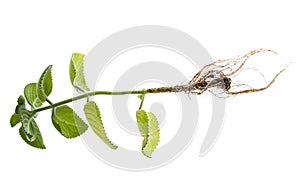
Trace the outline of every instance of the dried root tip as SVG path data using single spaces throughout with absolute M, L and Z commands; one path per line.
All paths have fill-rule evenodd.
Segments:
M 258 54 L 259 53 L 266 52 L 270 52 L 276 54 L 278 54 L 274 51 L 269 49 L 256 49 L 258 50 L 253 50 L 246 54 L 242 56 L 235 59 L 224 60 L 226 61 L 230 61 L 236 64 L 238 64 L 237 60 L 238 61 L 240 60 L 242 61 L 240 65 L 238 65 L 237 69 L 234 70 L 226 74 L 226 76 L 231 76 L 235 74 L 241 70 L 242 68 L 250 58 L 251 57 L 254 55 Z M 230 69 L 232 67 L 226 67 Z
M 227 91 L 226 93 L 230 95 L 236 95 L 246 93 L 250 93 L 262 91 L 268 89 L 275 81 L 278 76 L 285 70 L 286 70 L 287 67 L 286 67 L 283 69 L 275 75 L 271 82 L 268 83 L 265 87 L 259 88 L 253 88 L 245 90 L 237 91 L 238 92 L 233 92 Z

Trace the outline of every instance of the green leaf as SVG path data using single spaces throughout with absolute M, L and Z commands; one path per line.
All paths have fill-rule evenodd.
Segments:
M 136 111 L 136 118 L 138 125 L 138 127 L 142 137 L 144 137 L 144 139 L 142 145 L 142 153 L 146 156 L 150 158 L 153 152 L 156 148 L 158 144 L 160 135 L 159 132 L 159 125 L 157 119 L 153 113 L 149 112 L 148 113 L 141 109 L 140 109 Z
M 159 127 L 157 119 L 153 113 L 149 112 L 147 113 L 148 119 L 148 138 L 146 144 L 142 150 L 142 153 L 146 156 L 150 158 L 153 152 L 156 148 L 158 144 L 160 136 L 159 129 Z
M 12 116 L 10 120 L 11 125 L 12 127 L 16 125 L 17 123 L 21 122 L 22 126 L 19 130 L 20 135 L 25 142 L 30 145 L 37 148 L 45 149 L 45 145 L 44 145 L 42 137 L 38 127 L 34 119 L 33 120 L 34 114 L 34 113 L 26 109 L 26 105 L 25 100 L 23 96 L 18 97 L 18 104 L 16 107 L 15 112 Z
M 44 149 L 46 148 L 43 142 L 43 140 L 41 134 L 37 125 L 34 120 L 32 120 L 32 124 L 34 127 L 37 133 L 36 132 L 36 137 L 34 141 L 30 141 L 27 139 L 27 135 L 24 129 L 23 128 L 22 126 L 19 130 L 20 135 L 25 142 L 29 145 L 37 148 Z
M 20 96 L 18 100 L 19 105 L 17 105 L 16 110 L 16 114 L 20 115 L 19 116 L 20 122 L 21 120 L 23 130 L 25 131 L 27 140 L 30 141 L 34 141 L 36 137 L 37 132 L 36 129 L 35 122 L 33 118 L 34 114 L 30 111 L 26 109 L 26 107 L 25 100 L 23 96 Z
M 87 119 L 91 127 L 98 137 L 106 144 L 110 147 L 110 148 L 115 149 L 118 147 L 109 140 L 105 131 L 104 128 L 100 113 L 99 109 L 96 103 L 92 101 L 89 102 L 84 105 L 84 111 Z
M 46 98 L 51 94 L 52 90 L 52 76 L 51 71 L 52 65 L 49 65 L 44 71 L 40 77 L 40 78 L 37 85 L 37 93 L 38 97 L 42 102 L 46 101 Z
M 138 125 L 139 130 L 142 137 L 144 137 L 144 139 L 142 145 L 142 149 L 144 148 L 147 142 L 148 138 L 148 118 L 147 114 L 144 110 L 140 109 L 136 111 L 136 118 Z
M 36 108 L 41 106 L 42 105 L 42 101 L 39 98 L 37 92 L 37 83 L 31 83 L 27 85 L 26 85 L 24 89 L 24 94 L 27 101 L 32 108 Z
M 18 105 L 24 105 L 25 104 L 25 100 L 23 96 L 21 95 L 20 95 L 17 101 Z
M 10 120 L 10 124 L 12 128 L 13 127 L 18 124 L 21 120 L 20 121 L 20 116 L 18 114 L 15 113 L 11 116 Z
M 69 107 L 65 105 L 66 106 L 62 106 L 58 107 L 53 111 L 52 116 L 52 121 L 54 126 L 61 134 L 67 138 L 73 138 L 78 136 L 85 132 L 88 128 L 87 124 Z
M 70 62 L 69 69 L 70 79 L 71 83 L 74 87 L 84 91 L 89 91 L 89 89 L 86 83 L 84 75 L 84 59 L 85 55 L 83 54 L 77 53 L 73 53 Z

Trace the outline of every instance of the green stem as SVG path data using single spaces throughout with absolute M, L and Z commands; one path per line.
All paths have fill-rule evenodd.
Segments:
M 73 98 L 71 98 L 55 103 L 52 104 L 48 106 L 43 107 L 33 110 L 34 114 L 35 113 L 50 109 L 75 101 L 82 99 L 87 98 L 87 96 L 105 95 L 117 95 L 134 94 L 145 94 L 146 92 L 146 90 L 135 90 L 133 91 L 123 91 L 119 92 L 105 91 L 101 91 L 91 92 L 80 95 Z
M 139 105 L 139 110 L 141 110 L 143 103 L 144 102 L 145 94 L 143 94 L 141 100 L 140 107 Z
M 86 98 L 91 96 L 102 95 L 118 95 L 137 94 L 141 94 L 143 95 L 141 104 L 140 105 L 140 109 L 143 103 L 145 94 L 150 93 L 156 93 L 175 92 L 180 92 L 183 90 L 179 90 L 175 87 L 162 87 L 160 88 L 154 88 L 143 90 L 122 91 L 117 92 L 109 91 L 99 91 L 91 92 L 80 95 L 73 98 L 71 98 L 55 103 L 51 104 L 48 106 L 43 107 L 33 110 L 33 113 L 37 113 L 45 110 L 52 109 L 59 106 L 75 101 Z

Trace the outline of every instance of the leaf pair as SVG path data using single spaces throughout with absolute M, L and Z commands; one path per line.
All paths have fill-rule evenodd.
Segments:
M 144 110 L 140 109 L 136 111 L 136 117 L 138 125 L 139 130 L 141 134 L 144 139 L 142 145 L 142 152 L 145 156 L 150 157 L 156 148 L 158 144 L 160 136 L 159 125 L 156 116 L 151 112 L 145 112 Z
M 64 137 L 69 138 L 74 138 L 80 135 L 85 132 L 88 128 L 88 125 L 75 113 L 73 109 L 66 105 L 53 109 L 52 114 L 52 122 L 54 126 Z M 89 89 L 86 84 L 83 72 L 84 58 L 85 55 L 77 53 L 73 53 L 70 62 L 69 66 L 69 70 L 70 80 L 73 86 L 77 89 L 84 92 L 89 90 Z
M 47 97 L 51 94 L 52 90 L 52 73 L 51 75 L 52 64 L 45 69 L 37 83 L 31 83 L 25 86 L 24 90 L 24 94 L 27 101 L 32 108 L 33 109 L 40 107 L 47 99 Z
M 74 138 L 82 134 L 88 129 L 88 125 L 68 106 L 64 105 L 57 108 L 52 112 L 52 122 L 54 126 L 64 137 L 69 138 Z M 98 137 L 106 144 L 111 148 L 116 150 L 117 146 L 112 143 L 107 137 L 102 121 L 101 117 L 100 112 L 95 102 L 91 101 L 91 102 L 86 103 L 84 107 L 84 111 L 87 119 L 91 127 Z
M 89 124 L 97 136 L 106 144 L 111 148 L 116 150 L 117 146 L 112 143 L 107 137 L 107 135 L 105 131 L 98 106 L 95 102 L 91 101 L 91 102 L 86 103 L 84 107 L 84 111 Z M 76 89 L 82 92 L 86 92 L 90 90 L 87 85 L 85 80 L 84 73 L 84 59 L 85 55 L 83 54 L 77 53 L 73 53 L 70 61 L 69 70 L 70 79 L 71 83 L 74 87 Z M 78 118 L 77 118 L 79 126 L 83 126 L 78 129 L 78 130 L 83 132 L 87 129 L 85 129 L 83 123 L 82 125 L 82 120 L 80 121 L 78 116 L 74 116 Z M 72 133 L 75 136 L 80 134 Z M 77 127 L 76 123 L 73 127 Z M 70 138 L 72 134 L 68 134 Z M 68 133 L 65 130 L 64 134 Z

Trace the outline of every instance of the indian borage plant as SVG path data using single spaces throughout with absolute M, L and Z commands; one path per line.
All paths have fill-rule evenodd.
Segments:
M 108 146 L 112 149 L 116 149 L 119 147 L 107 137 L 101 117 L 100 111 L 97 105 L 94 101 L 90 101 L 89 97 L 99 95 L 137 95 L 140 99 L 140 105 L 136 113 L 136 117 L 138 128 L 143 139 L 141 150 L 145 156 L 150 157 L 158 145 L 160 136 L 159 129 L 159 125 L 156 116 L 151 112 L 147 112 L 142 109 L 146 94 L 150 93 L 179 92 L 184 92 L 188 94 L 195 94 L 199 95 L 208 90 L 215 95 L 225 97 L 245 93 L 256 92 L 264 90 L 268 88 L 273 84 L 275 80 L 285 69 L 276 74 L 272 80 L 263 87 L 259 88 L 252 88 L 246 84 L 236 83 L 231 80 L 242 71 L 243 67 L 249 58 L 257 53 L 266 52 L 275 52 L 271 50 L 260 49 L 254 50 L 244 55 L 232 59 L 220 60 L 207 65 L 196 74 L 188 84 L 174 86 L 126 91 L 91 91 L 86 83 L 84 75 L 84 54 L 74 53 L 71 58 L 69 68 L 69 72 L 70 80 L 74 88 L 81 93 L 81 95 L 58 102 L 52 103 L 49 98 L 52 91 L 52 65 L 48 66 L 41 75 L 37 82 L 26 85 L 24 89 L 24 96 L 22 95 L 18 98 L 15 113 L 11 116 L 10 123 L 12 128 L 19 123 L 22 123 L 19 132 L 21 137 L 25 142 L 31 146 L 42 149 L 46 148 L 40 131 L 35 119 L 38 113 L 47 110 L 52 110 L 52 115 L 51 117 L 53 126 L 57 129 L 60 134 L 67 138 L 74 138 L 84 133 L 89 127 L 67 104 L 74 101 L 86 98 L 87 100 L 84 106 L 84 112 L 89 125 L 98 137 Z M 42 107 L 43 103 L 48 103 L 48 105 Z M 30 109 L 26 108 L 28 103 Z

